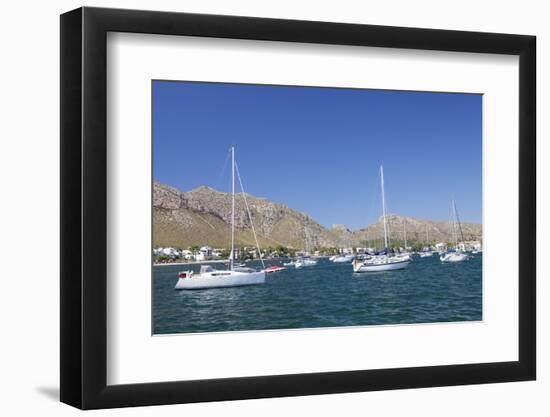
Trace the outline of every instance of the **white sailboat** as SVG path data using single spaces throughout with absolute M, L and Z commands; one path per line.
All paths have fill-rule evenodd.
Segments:
M 295 268 L 300 268 L 306 266 L 310 266 L 317 265 L 317 260 L 313 259 L 312 259 L 309 257 L 301 257 L 303 258 L 298 258 L 294 264 Z
M 332 262 L 337 263 L 345 263 L 352 262 L 355 258 L 355 256 L 353 255 L 347 254 L 349 255 L 344 255 L 336 256 L 333 260 L 332 258 Z
M 458 249 L 458 227 L 460 227 L 456 210 L 456 207 L 454 199 L 452 201 L 452 230 L 455 243 L 455 251 L 445 253 L 440 256 L 441 262 L 460 262 L 464 261 L 468 259 L 468 255 Z
M 386 215 L 384 184 L 384 175 L 383 168 L 381 165 L 380 169 L 382 208 L 383 217 L 384 233 L 385 254 L 372 256 L 368 259 L 361 261 L 356 259 L 353 263 L 353 268 L 354 272 L 377 272 L 402 269 L 406 268 L 410 262 L 410 258 L 402 258 L 398 256 L 392 256 L 388 254 L 388 235 Z
M 433 251 L 431 251 L 429 244 L 428 225 L 426 225 L 426 243 L 428 246 L 421 252 L 419 254 L 421 258 L 434 256 L 433 255 Z
M 318 261 L 314 259 L 309 256 L 310 250 L 310 246 L 309 235 L 306 229 L 304 227 L 305 245 L 305 252 L 307 253 L 302 256 L 297 258 L 294 264 L 295 268 L 300 268 L 306 266 L 312 266 L 317 265 Z
M 407 249 L 407 237 L 405 221 L 403 221 L 403 225 L 404 245 L 404 251 L 398 253 L 396 256 L 402 259 L 411 260 L 412 260 L 412 256 L 410 252 Z
M 185 290 L 229 287 L 261 284 L 265 283 L 265 270 L 258 271 L 250 268 L 235 267 L 235 174 L 237 174 L 241 188 L 244 201 L 251 225 L 257 248 L 262 266 L 265 268 L 262 257 L 253 223 L 240 176 L 235 160 L 235 150 L 232 145 L 231 149 L 232 173 L 232 201 L 231 224 L 231 249 L 228 270 L 217 270 L 209 265 L 202 265 L 199 273 L 195 274 L 191 271 L 183 271 L 178 274 L 178 280 L 175 286 L 176 290 Z

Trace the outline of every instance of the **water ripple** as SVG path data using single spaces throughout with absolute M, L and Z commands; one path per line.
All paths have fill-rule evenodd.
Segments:
M 321 260 L 318 265 L 301 269 L 290 269 L 267 276 L 265 285 L 191 291 L 177 291 L 173 289 L 181 266 L 166 266 L 155 268 L 153 276 L 154 334 L 250 330 L 308 328 L 365 325 L 423 323 L 482 320 L 482 257 L 478 254 L 474 259 L 458 264 L 441 264 L 437 257 L 418 259 L 405 270 L 370 274 L 354 274 L 350 264 L 336 264 Z

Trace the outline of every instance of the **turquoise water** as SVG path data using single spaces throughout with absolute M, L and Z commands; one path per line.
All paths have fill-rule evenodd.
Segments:
M 478 321 L 482 319 L 482 255 L 478 254 L 468 261 L 454 264 L 442 264 L 437 256 L 426 258 L 415 257 L 407 269 L 377 273 L 353 273 L 351 264 L 337 264 L 321 259 L 317 265 L 298 269 L 290 268 L 284 271 L 267 275 L 265 285 L 188 291 L 174 291 L 178 271 L 191 269 L 198 270 L 198 266 L 171 266 L 153 267 L 153 312 L 154 334 L 309 328 L 366 325 L 448 322 L 461 321 Z M 282 262 L 269 261 L 265 265 L 281 265 Z M 221 263 L 214 268 L 224 268 Z

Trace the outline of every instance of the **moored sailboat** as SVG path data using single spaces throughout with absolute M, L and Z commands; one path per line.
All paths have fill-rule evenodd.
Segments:
M 263 261 L 256 234 L 240 176 L 235 160 L 235 150 L 232 145 L 231 149 L 232 172 L 231 217 L 231 249 L 228 270 L 217 270 L 209 265 L 202 265 L 199 273 L 195 275 L 193 271 L 183 271 L 178 274 L 178 280 L 175 286 L 176 290 L 185 290 L 229 287 L 262 284 L 265 282 L 265 278 L 266 274 L 264 270 L 258 271 L 250 268 L 235 266 L 235 173 L 237 173 L 242 192 L 243 197 L 261 262 L 263 267 L 265 267 Z
M 429 257 L 433 256 L 433 252 L 429 244 L 428 226 L 426 223 L 426 244 L 427 246 L 422 250 L 424 251 L 419 252 L 419 256 L 422 258 L 427 257 Z
M 301 257 L 303 258 L 298 258 L 294 264 L 295 268 L 300 268 L 306 266 L 310 266 L 317 265 L 317 260 L 313 259 L 312 259 L 309 257 Z
M 403 221 L 403 228 L 404 242 L 404 246 L 403 251 L 401 251 L 395 255 L 395 256 L 400 258 L 404 260 L 408 260 L 411 261 L 412 259 L 412 254 L 408 251 L 407 246 L 408 248 L 407 241 L 407 235 L 406 230 L 405 221 Z
M 355 259 L 355 255 L 351 255 L 347 254 L 349 255 L 342 255 L 338 256 L 333 259 L 332 258 L 332 262 L 337 263 L 346 263 L 351 262 Z
M 402 269 L 406 268 L 411 261 L 410 257 L 389 256 L 388 245 L 388 236 L 385 199 L 384 184 L 384 173 L 382 165 L 380 168 L 381 192 L 384 235 L 384 241 L 385 247 L 384 254 L 376 255 L 362 261 L 356 259 L 353 263 L 353 272 L 377 272 Z
M 312 266 L 317 265 L 318 261 L 310 256 L 309 257 L 310 249 L 310 242 L 309 235 L 307 231 L 304 226 L 305 246 L 305 252 L 303 256 L 299 256 L 294 263 L 295 268 L 300 268 L 306 266 Z
M 468 255 L 460 250 L 458 246 L 458 229 L 461 228 L 458 218 L 454 198 L 452 201 L 452 224 L 451 224 L 454 240 L 455 246 L 454 251 L 450 251 L 441 255 L 440 258 L 441 262 L 460 262 L 464 261 L 468 259 Z

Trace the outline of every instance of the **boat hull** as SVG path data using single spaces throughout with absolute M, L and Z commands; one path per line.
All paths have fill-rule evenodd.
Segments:
M 303 260 L 295 262 L 294 266 L 296 267 L 294 268 L 299 268 L 304 267 L 317 265 L 317 261 L 316 260 L 312 260 L 306 259 L 308 260 Z
M 441 262 L 448 263 L 453 263 L 460 262 L 464 261 L 468 259 L 468 255 L 461 253 L 453 253 L 455 254 L 450 254 L 441 256 L 440 258 Z
M 349 263 L 353 261 L 355 259 L 352 257 L 338 257 L 334 259 L 333 258 L 332 262 L 337 263 Z
M 263 284 L 265 281 L 265 272 L 237 272 L 233 271 L 228 275 L 196 275 L 189 278 L 179 278 L 174 289 L 181 290 L 189 290 L 215 288 L 220 288 L 253 285 Z
M 411 260 L 403 260 L 403 261 L 383 263 L 365 263 L 355 266 L 354 264 L 354 272 L 379 272 L 386 271 L 403 269 L 407 267 Z

